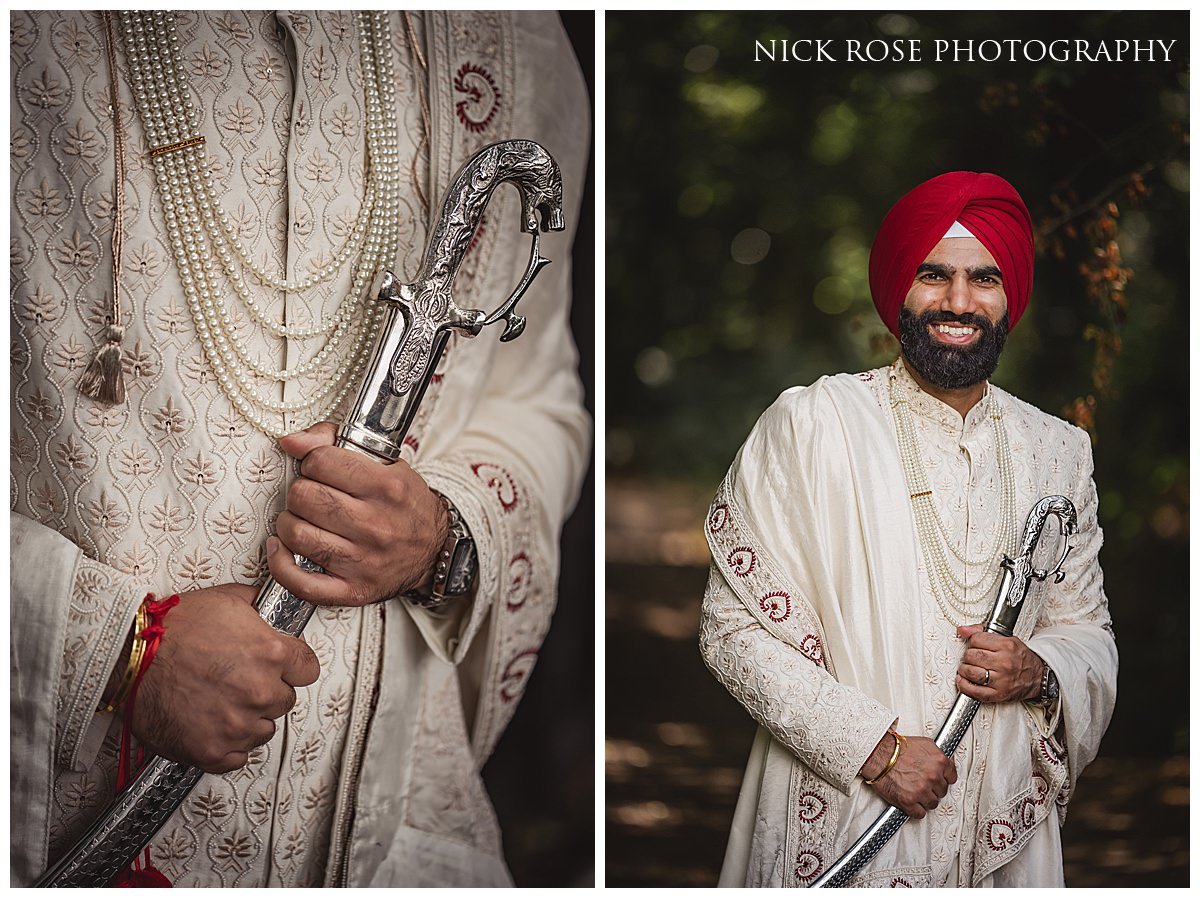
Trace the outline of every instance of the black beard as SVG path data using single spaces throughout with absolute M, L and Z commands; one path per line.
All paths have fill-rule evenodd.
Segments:
M 903 355 L 915 372 L 931 385 L 946 390 L 960 389 L 980 383 L 990 377 L 996 368 L 1008 334 L 1008 312 L 995 325 L 983 315 L 973 314 L 958 315 L 947 311 L 930 310 L 918 316 L 902 306 L 900 313 L 898 328 Z M 979 339 L 968 347 L 957 347 L 936 342 L 930 331 L 930 325 L 938 322 L 958 323 L 978 327 L 981 332 Z

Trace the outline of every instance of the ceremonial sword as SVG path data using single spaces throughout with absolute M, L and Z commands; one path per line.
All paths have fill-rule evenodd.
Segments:
M 986 631 L 1004 636 L 1012 636 L 1032 579 L 1042 581 L 1052 576 L 1057 584 L 1064 579 L 1063 564 L 1071 549 L 1069 538 L 1077 531 L 1077 512 L 1072 502 L 1059 494 L 1042 498 L 1034 505 L 1027 518 L 1017 558 L 1004 555 L 1001 565 L 1004 572 L 993 609 L 985 625 Z M 836 862 L 812 884 L 811 888 L 844 887 L 882 848 L 909 818 L 896 806 L 889 806 Z M 934 742 L 947 757 L 951 757 L 961 742 L 980 705 L 980 701 L 960 692 Z M 1039 545 L 1044 526 L 1050 514 L 1057 517 L 1064 549 L 1051 569 L 1036 569 L 1033 564 L 1034 553 Z
M 543 231 L 563 229 L 562 182 L 558 164 L 541 145 L 531 140 L 508 140 L 484 147 L 461 168 L 448 190 L 428 242 L 419 275 L 411 284 L 400 284 L 391 270 L 384 273 L 377 299 L 388 307 L 355 402 L 339 430 L 336 444 L 387 464 L 398 458 L 405 437 L 452 331 L 474 337 L 486 326 L 505 320 L 501 341 L 513 340 L 524 330 L 525 318 L 515 313 L 516 304 L 548 261 L 540 255 L 539 212 Z M 202 770 L 178 762 L 154 758 L 59 861 L 33 884 L 38 887 L 106 886 L 148 844 L 204 774 Z M 514 185 L 521 196 L 521 229 L 532 235 L 529 261 L 522 278 L 509 297 L 492 312 L 460 308 L 454 301 L 451 287 L 495 188 L 508 181 Z M 298 637 L 316 609 L 269 578 L 260 591 L 255 606 L 269 625 L 289 635 Z M 320 571 L 319 567 L 298 556 L 297 562 L 306 571 Z

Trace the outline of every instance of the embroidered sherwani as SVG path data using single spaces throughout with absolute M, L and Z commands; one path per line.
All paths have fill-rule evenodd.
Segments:
M 70 845 L 112 796 L 119 720 L 94 714 L 141 597 L 263 578 L 264 548 L 294 472 L 274 441 L 251 427 L 220 390 L 189 318 L 123 56 L 118 52 L 121 118 L 126 139 L 125 234 L 121 293 L 127 402 L 111 409 L 80 395 L 77 385 L 112 305 L 110 240 L 114 202 L 114 155 L 109 72 L 99 13 L 12 14 L 12 681 L 13 883 L 27 884 Z M 242 771 L 205 778 L 151 844 L 153 861 L 177 886 L 507 884 L 497 824 L 478 773 L 515 708 L 549 622 L 555 594 L 558 531 L 580 485 L 589 433 L 567 325 L 570 233 L 545 237 L 544 254 L 555 259 L 521 304 L 530 324 L 518 344 L 453 340 L 406 443 L 405 458 L 460 510 L 478 545 L 480 566 L 476 593 L 438 614 L 395 600 L 361 609 L 320 609 L 304 635 L 322 663 L 321 675 Z M 251 253 L 265 268 L 297 280 L 331 261 L 359 215 L 366 169 L 359 40 L 350 12 L 178 13 L 182 49 L 223 208 Z M 391 17 L 401 168 L 399 275 L 415 275 L 433 206 L 458 167 L 482 145 L 512 136 L 539 139 L 562 165 L 568 226 L 573 227 L 589 139 L 586 92 L 560 25 L 550 14 L 395 14 Z M 490 308 L 515 284 L 529 254 L 514 191 L 495 194 L 454 288 L 462 306 Z M 349 270 L 322 287 L 301 293 L 261 292 L 272 316 L 294 323 L 330 315 L 349 287 Z M 236 307 L 229 308 L 242 337 L 272 365 L 292 365 L 313 353 L 312 345 L 273 337 Z M 321 367 L 274 397 L 294 400 L 330 372 Z
M 1002 488 L 992 415 L 1001 415 L 1011 453 L 1018 533 L 1032 504 L 1047 494 L 1063 494 L 1076 503 L 1080 526 L 1062 585 L 1033 585 L 1015 632 L 1054 669 L 1062 686 L 1061 700 L 1048 710 L 1030 703 L 984 704 L 954 758 L 959 779 L 936 809 L 921 821 L 910 820 L 851 884 L 863 886 L 1062 885 L 1059 829 L 1074 782 L 1097 750 L 1115 700 L 1116 654 L 1097 555 L 1102 543 L 1087 435 L 992 386 L 965 417 L 922 391 L 898 361 L 892 368 L 822 379 L 810 387 L 789 390 L 762 416 L 718 492 L 705 527 L 714 560 L 703 609 L 701 648 L 711 670 L 760 724 L 738 803 L 720 884 L 808 886 L 828 868 L 887 806 L 856 774 L 887 729 L 934 738 L 956 696 L 955 675 L 965 647 L 955 626 L 982 622 L 936 600 L 920 547 L 896 438 L 890 381 L 911 412 L 920 456 L 941 522 L 959 557 L 976 560 L 997 546 Z M 987 605 L 996 583 L 945 552 L 960 581 L 956 603 Z M 1048 527 L 1046 554 L 1055 547 Z

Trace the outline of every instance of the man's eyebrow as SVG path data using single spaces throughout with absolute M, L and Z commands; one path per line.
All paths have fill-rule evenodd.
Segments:
M 958 269 L 943 263 L 929 262 L 922 262 L 918 267 L 916 274 L 931 273 L 949 279 Z M 988 276 L 1003 281 L 1002 273 L 998 267 L 993 265 L 988 265 L 966 269 L 967 274 L 970 279 Z

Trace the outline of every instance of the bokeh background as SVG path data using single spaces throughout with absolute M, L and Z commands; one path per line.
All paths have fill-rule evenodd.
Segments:
M 756 418 L 782 390 L 829 372 L 862 370 L 891 362 L 898 347 L 875 315 L 867 284 L 867 257 L 876 227 L 891 204 L 915 184 L 942 171 L 962 169 L 999 172 L 1019 188 L 1034 218 L 1039 243 L 1033 299 L 993 378 L 1000 386 L 1091 431 L 1106 542 L 1101 558 L 1121 656 L 1118 702 L 1099 756 L 1078 786 L 1064 831 L 1067 885 L 1186 885 L 1188 881 L 1188 541 L 1189 21 L 1187 12 L 955 13 L 609 13 L 606 17 L 606 353 L 607 389 L 606 883 L 610 885 L 714 885 L 755 725 L 702 666 L 696 636 L 708 557 L 700 525 L 712 492 Z M 934 40 L 1175 39 L 1170 62 L 1112 63 L 930 63 Z M 754 63 L 756 39 L 921 40 L 924 63 Z

